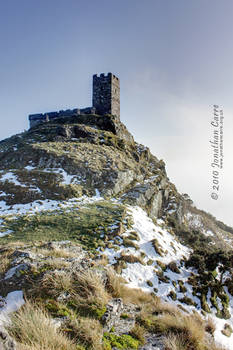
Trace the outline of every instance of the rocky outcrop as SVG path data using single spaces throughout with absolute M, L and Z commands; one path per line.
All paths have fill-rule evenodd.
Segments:
M 106 115 L 102 116 L 98 115 L 79 115 L 71 117 L 59 118 L 51 122 L 45 124 L 47 125 L 39 125 L 37 130 L 34 129 L 30 132 L 42 132 L 43 134 L 50 135 L 48 134 L 59 135 L 68 138 L 76 137 L 77 138 L 81 137 L 85 137 L 82 131 L 87 127 L 92 128 L 99 131 L 103 131 L 111 133 L 129 143 L 133 143 L 134 141 L 133 137 L 128 131 L 124 124 L 120 121 L 119 117 L 111 115 Z
M 135 319 L 140 310 L 136 305 L 130 304 L 124 304 L 121 298 L 116 298 L 111 300 L 110 301 L 107 305 L 107 310 L 104 315 L 103 314 L 102 320 L 104 327 L 104 331 L 110 332 L 113 328 L 114 329 L 114 333 L 119 335 L 128 333 L 132 330 L 135 325 Z
M 152 216 L 158 217 L 165 213 L 165 209 L 169 200 L 171 184 L 167 178 L 164 163 L 153 156 L 148 148 L 135 142 L 132 136 L 118 117 L 110 115 L 99 116 L 95 115 L 80 115 L 71 117 L 59 118 L 47 123 L 39 125 L 19 136 L 15 136 L 0 143 L 0 167 L 4 170 L 0 171 L 0 200 L 5 201 L 8 206 L 20 203 L 28 203 L 38 200 L 48 199 L 55 200 L 79 197 L 84 194 L 90 196 L 94 195 L 97 189 L 102 196 L 121 196 L 126 202 L 141 206 Z

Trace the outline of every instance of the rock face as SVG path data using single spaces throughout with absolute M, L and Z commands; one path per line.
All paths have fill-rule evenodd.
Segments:
M 169 181 L 166 175 L 164 163 L 151 154 L 148 148 L 136 143 L 127 129 L 117 116 L 109 115 L 90 115 L 85 114 L 74 116 L 54 119 L 54 121 L 39 125 L 22 134 L 0 142 L 0 201 L 5 201 L 6 205 L 12 205 L 20 203 L 29 203 L 37 200 L 50 199 L 58 199 L 79 197 L 83 194 L 92 195 L 98 190 L 101 195 L 122 197 L 123 201 L 142 206 L 152 216 L 159 216 L 164 214 L 168 203 L 172 196 L 179 196 L 174 186 Z
M 118 298 L 119 299 L 113 299 L 109 302 L 107 306 L 107 310 L 103 316 L 102 320 L 105 326 L 104 327 L 105 330 L 109 332 L 115 326 L 117 322 L 120 317 L 121 313 L 123 309 L 123 304 L 122 299 Z
M 115 298 L 117 299 L 112 299 L 107 305 L 107 310 L 102 319 L 104 326 L 104 331 L 110 332 L 113 328 L 115 333 L 119 335 L 122 334 L 126 334 L 130 332 L 133 328 L 135 325 L 135 319 L 140 309 L 138 309 L 136 305 L 130 304 L 123 304 L 123 302 L 121 298 Z
M 1 326 L 0 329 L 0 350 L 17 350 L 15 341 L 9 336 L 9 335 Z
M 60 135 L 69 139 L 70 138 L 74 137 L 78 138 L 83 137 L 85 138 L 96 134 L 96 130 L 98 130 L 112 133 L 121 139 L 123 139 L 128 142 L 133 142 L 133 137 L 126 128 L 122 122 L 121 124 L 119 117 L 111 115 L 105 115 L 101 116 L 95 115 L 80 115 L 76 117 L 62 118 L 57 119 L 55 123 L 46 124 L 46 126 L 42 126 L 45 132 L 48 127 L 48 134 L 50 134 L 51 130 L 50 126 L 56 124 L 61 126 L 55 128 L 54 133 Z M 88 127 L 94 128 L 93 133 L 88 133 Z M 86 130 L 86 135 L 82 134 L 82 130 Z

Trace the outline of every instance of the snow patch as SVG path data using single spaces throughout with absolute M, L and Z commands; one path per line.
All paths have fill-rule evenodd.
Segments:
M 15 185 L 23 187 L 28 187 L 19 182 L 16 176 L 13 172 L 9 172 L 7 173 L 3 174 L 0 179 L 1 182 L 3 182 L 7 181 L 13 183 Z
M 178 279 L 186 281 L 191 272 L 180 265 L 180 260 L 185 257 L 188 258 L 191 250 L 175 240 L 174 236 L 162 227 L 164 226 L 164 222 L 161 218 L 155 225 L 144 210 L 139 207 L 128 206 L 128 212 L 132 215 L 134 223 L 132 229 L 125 232 L 123 237 L 127 237 L 131 230 L 136 231 L 138 235 L 139 239 L 136 243 L 139 247 L 138 251 L 133 247 L 129 247 L 125 248 L 122 244 L 117 252 L 113 249 L 106 248 L 103 254 L 108 257 L 110 264 L 115 263 L 122 253 L 141 257 L 141 252 L 145 256 L 144 261 L 145 265 L 138 263 L 127 263 L 127 267 L 122 270 L 122 277 L 128 281 L 128 286 L 134 288 L 141 288 L 142 290 L 152 292 L 154 288 L 158 289 L 157 295 L 162 297 L 167 300 L 171 301 L 167 296 L 171 290 L 175 290 L 171 280 L 178 280 Z M 158 268 L 157 260 L 166 265 L 172 261 L 175 261 L 180 270 L 180 274 L 176 274 L 169 270 L 163 274 L 169 278 L 168 283 L 159 283 L 159 280 L 155 272 L 155 267 Z M 161 256 L 156 252 L 151 242 L 153 239 L 157 239 L 158 242 L 165 254 Z M 149 279 L 152 283 L 152 287 L 146 283 Z M 149 260 L 153 261 L 151 265 L 146 264 Z
M 23 291 L 19 290 L 20 291 L 15 291 L 8 293 L 7 297 L 2 300 L 5 301 L 1 304 L 4 306 L 0 308 L 0 325 L 5 325 L 3 324 L 9 323 L 9 314 L 18 310 L 25 302 L 23 296 Z
M 0 232 L 0 237 L 3 237 L 12 233 L 14 232 L 11 230 L 6 230 L 8 231 Z M 1 224 L 1 223 L 0 222 L 0 224 Z
M 5 201 L 0 201 L 0 215 L 17 215 L 32 214 L 44 211 L 53 210 L 76 207 L 77 205 L 81 205 L 90 204 L 100 200 L 105 200 L 99 194 L 92 197 L 84 196 L 77 198 L 72 198 L 66 201 L 58 200 L 37 200 L 30 203 L 24 204 L 17 204 L 10 206 L 7 205 Z M 3 222 L 0 222 L 0 226 L 1 224 Z

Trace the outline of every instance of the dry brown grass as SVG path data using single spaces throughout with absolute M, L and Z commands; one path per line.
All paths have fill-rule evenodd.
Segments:
M 30 290 L 30 294 L 33 296 L 39 297 L 44 295 L 48 295 L 55 298 L 59 296 L 62 292 L 66 292 L 70 293 L 71 292 L 73 288 L 73 284 L 72 273 L 67 271 L 53 271 L 53 273 L 49 272 L 44 274 L 40 281 L 33 284 L 32 288 Z
M 131 330 L 129 334 L 134 338 L 138 340 L 140 343 L 141 344 L 145 344 L 145 338 L 146 332 L 144 328 L 137 324 L 135 324 L 134 328 Z
M 134 289 L 126 287 L 128 286 L 123 286 L 122 294 L 121 295 L 122 299 L 126 302 L 129 302 L 138 305 L 142 307 L 146 305 L 150 307 L 151 308 L 153 307 L 157 309 L 157 305 L 158 305 L 160 299 L 152 294 L 145 292 L 139 289 Z
M 81 343 L 82 345 L 86 347 L 90 350 L 99 350 L 103 349 L 102 344 L 102 340 L 103 332 L 101 324 L 96 320 L 89 318 L 80 318 L 78 319 L 73 319 L 69 321 L 67 327 L 69 334 L 73 338 L 75 342 Z
M 180 271 L 178 267 L 177 268 L 177 263 L 175 261 L 171 261 L 167 266 L 171 271 L 176 273 L 180 273 Z
M 206 322 L 205 327 L 206 332 L 211 333 L 209 334 L 213 335 L 215 330 L 216 330 L 216 325 L 213 319 L 209 317 L 208 318 Z
M 0 257 L 0 274 L 4 274 L 8 269 L 10 265 L 10 260 L 8 256 L 3 256 L 5 255 L 1 256 Z
M 196 350 L 191 343 L 185 339 L 180 335 L 170 333 L 166 336 L 165 336 L 163 340 L 164 350 L 187 350 L 194 349 Z M 201 349 L 208 350 L 227 350 L 224 347 L 216 345 L 213 340 L 211 340 L 207 342 L 209 343 L 205 343 L 205 341 L 201 344 L 199 348 Z
M 103 254 L 104 255 L 100 255 L 102 256 L 97 258 L 99 259 L 95 259 L 93 262 L 93 266 L 107 266 L 105 265 L 109 264 L 109 260 L 107 256 Z
M 50 270 L 62 270 L 67 268 L 70 267 L 70 263 L 67 261 L 62 259 L 49 257 L 43 260 L 45 265 L 43 266 L 48 267 L 49 265 Z
M 44 274 L 39 282 L 40 283 L 35 283 L 30 291 L 31 295 L 35 297 L 42 297 L 46 295 L 52 298 L 56 298 L 65 292 L 70 295 L 77 308 L 87 306 L 93 304 L 103 307 L 109 300 L 111 296 L 105 288 L 104 278 L 99 271 L 89 269 L 81 272 L 59 271 L 53 271 L 53 273 L 49 272 Z
M 63 258 L 75 258 L 77 255 L 78 254 L 71 251 L 69 251 L 63 248 L 50 249 L 40 248 L 35 250 L 41 254 L 46 257 Z
M 187 350 L 187 344 L 185 344 L 183 339 L 182 339 L 180 335 L 170 334 L 169 334 L 164 338 L 163 342 L 164 346 L 164 350 Z
M 232 330 L 231 326 L 229 324 L 225 323 L 223 330 L 221 331 L 223 335 L 227 336 L 225 337 L 230 337 L 233 331 Z
M 131 254 L 126 254 L 122 253 L 120 257 L 119 256 L 118 260 L 123 261 L 129 263 L 137 263 L 137 262 L 143 265 L 145 265 L 145 263 L 144 263 L 142 258 L 140 256 L 136 256 Z
M 55 350 L 59 349 L 64 350 L 75 350 L 75 344 L 62 334 L 57 328 L 52 320 L 47 313 L 36 305 L 29 302 L 27 302 L 19 311 L 11 316 L 11 324 L 8 325 L 8 330 L 11 335 L 18 341 L 20 349 L 49 350 Z
M 45 260 L 46 264 L 50 265 L 52 270 L 58 269 L 58 270 L 66 268 L 70 266 L 70 263 L 67 261 L 59 258 L 55 258 L 49 257 L 49 258 Z
M 124 286 L 125 280 L 122 278 L 116 275 L 115 271 L 111 268 L 110 267 L 107 271 L 107 279 L 106 288 L 108 292 L 113 296 L 111 297 L 117 298 L 121 297 Z
M 161 302 L 157 304 L 157 312 L 161 314 L 168 314 L 173 316 L 181 314 L 180 313 L 180 312 L 178 308 L 173 304 L 166 302 L 161 301 Z
M 122 298 L 124 302 L 129 302 L 138 305 L 142 307 L 146 305 L 150 305 L 150 309 L 152 306 L 157 307 L 157 303 L 158 305 L 160 299 L 149 293 L 145 292 L 144 292 L 140 289 L 136 289 L 130 288 L 125 284 L 125 280 L 117 275 L 116 274 L 113 269 L 108 269 L 107 274 L 107 279 L 106 288 L 113 298 Z
M 61 293 L 68 292 L 72 301 L 72 306 L 76 308 L 75 312 L 70 310 L 69 317 L 63 327 L 63 333 L 59 332 L 51 321 L 49 315 L 39 307 L 28 302 L 12 318 L 12 324 L 9 331 L 20 344 L 19 350 L 53 350 L 57 349 L 66 350 L 74 350 L 74 345 L 73 341 L 91 350 L 101 350 L 103 346 L 101 342 L 103 334 L 102 326 L 98 320 L 90 318 L 93 304 L 101 311 L 111 298 L 122 298 L 125 303 L 133 303 L 139 307 L 136 325 L 130 334 L 143 344 L 145 331 L 164 335 L 164 350 L 222 350 L 224 349 L 215 345 L 210 338 L 206 344 L 206 331 L 213 334 L 215 328 L 212 319 L 204 321 L 197 312 L 186 315 L 177 307 L 171 304 L 163 302 L 152 294 L 146 293 L 138 289 L 130 289 L 121 277 L 117 276 L 113 269 L 101 271 L 95 268 L 77 272 L 57 271 L 45 273 L 33 289 L 34 296 L 48 296 L 56 299 Z
M 111 297 L 105 288 L 104 279 L 99 272 L 90 270 L 86 270 L 81 273 L 73 274 L 74 282 L 73 288 L 75 297 L 80 303 L 90 303 L 94 302 L 100 305 L 105 305 Z
M 32 247 L 29 245 L 25 244 L 25 242 L 19 241 L 13 241 L 15 242 L 10 242 L 5 244 L 5 242 L 2 246 L 4 247 L 5 246 L 8 248 L 6 249 L 11 249 L 13 250 L 19 248 L 26 247 L 24 248 L 28 247 Z
M 14 251 L 15 250 L 10 247 L 8 247 L 4 248 L 4 245 L 0 251 L 0 274 L 2 274 L 6 272 L 10 266 L 10 262 L 11 262 L 10 256 Z
M 194 350 L 202 350 L 205 339 L 205 334 L 204 321 L 199 316 L 195 315 L 191 315 L 187 316 L 180 313 L 175 314 L 177 315 L 163 314 L 157 317 L 155 322 L 153 326 L 153 331 L 160 333 L 165 334 L 169 340 L 170 335 L 175 335 L 178 337 L 171 337 L 173 343 L 177 341 L 177 350 L 182 349 L 182 345 L 186 347 L 183 349 Z M 182 338 L 182 342 L 178 341 Z M 180 349 L 178 346 L 181 346 Z

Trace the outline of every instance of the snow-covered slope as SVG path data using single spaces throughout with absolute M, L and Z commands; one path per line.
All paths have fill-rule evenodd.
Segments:
M 105 255 L 108 259 L 109 264 L 114 266 L 119 274 L 128 282 L 128 286 L 150 292 L 160 297 L 165 301 L 176 304 L 185 312 L 192 312 L 196 310 L 205 318 L 211 317 L 216 325 L 215 337 L 216 341 L 232 350 L 233 336 L 228 337 L 222 333 L 228 324 L 233 329 L 233 298 L 224 284 L 225 298 L 229 299 L 227 306 L 230 316 L 223 319 L 217 318 L 210 288 L 207 294 L 205 310 L 209 308 L 211 312 L 203 311 L 203 295 L 196 292 L 192 281 L 199 277 L 198 271 L 193 267 L 186 264 L 192 253 L 192 249 L 181 243 L 171 227 L 163 219 L 152 220 L 143 209 L 137 206 L 123 205 L 121 200 L 113 199 L 107 201 L 100 197 L 99 192 L 96 190 L 96 196 L 75 198 L 65 201 L 46 200 L 42 201 L 36 201 L 30 204 L 18 204 L 10 207 L 2 205 L 0 213 L 1 237 L 14 236 L 14 232 L 5 230 L 6 225 L 26 215 L 26 219 L 45 214 L 49 216 L 75 212 L 78 217 L 74 217 L 78 224 L 81 217 L 81 210 L 87 210 L 92 205 L 91 210 L 102 209 L 103 202 L 113 210 L 117 210 L 117 215 L 110 218 L 108 211 L 106 217 L 102 216 L 93 233 L 96 237 L 98 233 L 103 245 L 97 248 L 100 255 Z M 230 277 L 230 270 L 222 274 L 220 266 L 215 272 L 215 280 L 223 283 Z M 3 318 L 5 311 L 10 312 L 11 296 L 19 296 L 19 294 L 10 294 L 5 300 L 8 306 L 4 306 L 4 298 L 0 312 Z M 5 279 L 12 275 L 12 271 L 18 270 L 16 265 L 4 273 Z M 222 299 L 217 296 L 216 299 L 220 312 L 223 307 Z M 20 294 L 20 305 L 22 304 L 22 295 Z M 125 212 L 120 212 L 118 206 Z M 95 210 L 95 215 L 100 215 Z M 102 220 L 106 220 L 107 225 Z
M 145 291 L 153 292 L 165 300 L 180 306 L 189 312 L 196 310 L 203 316 L 200 298 L 193 293 L 193 287 L 189 282 L 189 278 L 199 273 L 194 268 L 190 268 L 185 267 L 185 261 L 189 256 L 192 250 L 181 244 L 176 237 L 172 234 L 172 230 L 166 226 L 164 221 L 160 219 L 155 223 L 149 218 L 146 212 L 139 207 L 132 207 L 128 206 L 128 213 L 133 217 L 133 223 L 132 227 L 121 235 L 119 250 L 106 248 L 103 253 L 108 257 L 110 264 L 114 264 L 121 259 L 122 256 L 132 256 L 140 258 L 141 262 L 126 262 L 126 266 L 122 270 L 121 275 L 128 281 L 128 285 L 133 288 L 140 288 Z M 230 318 L 226 320 L 215 316 L 216 310 L 212 305 L 210 301 L 210 291 L 206 301 L 211 309 L 211 313 L 207 313 L 203 317 L 211 317 L 216 325 L 215 338 L 218 343 L 225 346 L 229 349 L 233 349 L 233 334 L 229 338 L 222 333 L 227 324 L 233 328 L 233 299 L 225 286 L 224 288 L 230 300 L 229 306 Z M 125 247 L 123 244 L 123 237 L 127 238 L 131 235 L 132 231 L 137 233 L 136 247 Z M 152 245 L 153 240 L 157 241 L 158 252 Z M 221 308 L 221 300 L 218 300 L 220 308 Z

